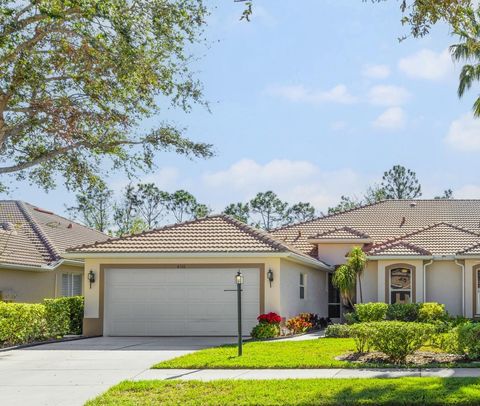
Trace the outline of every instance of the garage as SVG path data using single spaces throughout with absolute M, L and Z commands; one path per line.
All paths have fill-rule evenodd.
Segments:
M 147 268 L 137 267 L 105 268 L 104 335 L 113 336 L 231 336 L 237 334 L 237 297 L 235 281 L 235 275 L 239 269 L 244 276 L 244 281 L 242 294 L 243 330 L 247 336 L 256 322 L 256 318 L 260 312 L 260 268 L 241 268 L 233 266 L 211 267 L 190 265 L 166 268 L 152 266 Z

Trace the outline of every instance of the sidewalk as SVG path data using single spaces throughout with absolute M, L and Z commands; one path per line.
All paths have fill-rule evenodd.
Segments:
M 245 380 L 250 379 L 254 380 L 269 379 L 306 379 L 321 378 L 340 379 L 363 378 L 390 378 L 413 377 L 438 377 L 442 378 L 451 377 L 480 377 L 480 368 L 448 368 L 442 369 L 437 369 L 200 369 L 196 370 L 182 369 L 153 369 L 147 370 L 135 376 L 132 380 L 138 381 L 143 380 L 168 380 L 175 379 L 208 381 L 222 379 L 241 379 Z

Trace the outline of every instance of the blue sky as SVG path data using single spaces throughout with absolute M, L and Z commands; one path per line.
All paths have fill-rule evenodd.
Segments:
M 211 112 L 196 106 L 190 114 L 166 110 L 159 120 L 170 120 L 187 129 L 189 137 L 214 144 L 218 156 L 211 159 L 191 161 L 172 154 L 160 154 L 157 158 L 158 169 L 152 174 L 140 175 L 141 181 L 153 181 L 169 192 L 184 187 L 217 212 L 228 203 L 250 199 L 257 191 L 273 190 L 282 198 L 291 202 L 310 201 L 321 211 L 336 203 L 342 194 L 360 196 L 368 185 L 380 181 L 382 173 L 395 164 L 401 164 L 416 171 L 423 188 L 423 197 L 429 198 L 451 187 L 456 198 L 480 198 L 480 182 L 478 172 L 478 153 L 480 149 L 480 122 L 471 118 L 470 109 L 476 94 L 475 89 L 461 101 L 455 96 L 459 68 L 453 64 L 446 48 L 457 40 L 450 36 L 446 27 L 437 27 L 424 39 L 396 40 L 407 31 L 400 23 L 400 12 L 396 1 L 374 4 L 357 0 L 255 0 L 253 17 L 250 23 L 237 21 L 244 6 L 231 0 L 209 1 L 212 13 L 206 32 L 208 46 L 196 46 L 193 51 L 200 58 L 192 67 L 204 84 L 206 98 L 211 104 Z M 73 195 L 60 187 L 48 193 L 22 183 L 6 198 L 18 198 L 63 214 L 65 205 L 73 204 Z M 118 190 L 128 182 L 122 172 L 108 179 L 112 188 Z

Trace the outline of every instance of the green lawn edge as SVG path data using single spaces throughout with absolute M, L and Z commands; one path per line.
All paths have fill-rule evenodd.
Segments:
M 113 387 L 98 397 L 86 403 L 86 406 L 133 405 L 139 406 L 146 405 L 283 405 L 439 405 L 478 405 L 480 397 L 480 378 L 383 378 L 381 379 L 297 379 L 275 380 L 220 380 L 207 382 L 174 380 L 168 381 L 125 381 Z
M 380 363 L 355 363 L 334 359 L 337 357 L 355 349 L 354 340 L 349 338 L 320 338 L 322 339 L 300 341 L 250 342 L 244 344 L 243 356 L 238 357 L 236 345 L 225 345 L 201 350 L 153 365 L 151 369 L 304 369 L 323 368 L 327 369 L 338 368 L 352 369 L 363 368 L 454 368 L 464 367 L 469 368 L 480 367 L 480 363 L 459 362 L 455 363 L 431 363 L 420 367 L 412 364 L 399 365 Z

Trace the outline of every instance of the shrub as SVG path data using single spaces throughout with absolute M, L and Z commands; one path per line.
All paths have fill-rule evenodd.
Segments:
M 347 312 L 349 313 L 345 313 L 344 316 L 345 322 L 349 325 L 357 323 L 361 322 L 360 321 L 356 312 Z
M 305 316 L 300 315 L 289 319 L 286 323 L 286 327 L 294 334 L 304 333 L 305 332 L 312 328 L 312 323 L 306 320 Z
M 470 322 L 464 324 L 457 327 L 458 344 L 458 348 L 461 353 L 468 355 L 468 357 L 472 359 L 476 359 L 480 358 L 480 323 L 475 323 Z
M 264 339 L 273 338 L 279 336 L 280 332 L 280 329 L 278 324 L 265 323 L 260 323 L 254 327 L 251 332 L 251 337 L 253 338 L 260 339 Z
M 280 324 L 281 320 L 281 318 L 277 313 L 271 312 L 270 313 L 258 315 L 257 319 L 259 323 L 274 324 Z
M 428 341 L 430 336 L 434 335 L 435 329 L 431 324 L 425 323 L 418 323 L 394 321 L 389 321 L 385 322 L 378 322 L 368 323 L 371 333 L 371 345 L 376 349 L 386 354 L 392 362 L 397 363 L 405 362 L 406 357 L 412 354 Z
M 449 331 L 438 333 L 433 336 L 430 341 L 430 344 L 440 349 L 442 352 L 454 354 L 462 354 L 463 352 L 459 347 L 458 332 L 458 328 L 454 328 Z
M 372 334 L 372 329 L 369 323 L 358 323 L 349 327 L 348 331 L 349 331 L 350 336 L 354 339 L 356 347 L 356 351 L 359 353 L 363 353 L 368 352 L 370 347 Z
M 48 336 L 48 331 L 46 317 L 46 309 L 44 305 L 40 304 L 8 303 L 0 302 L 0 345 L 4 346 L 17 345 L 43 339 Z
M 371 302 L 373 303 L 357 304 L 355 306 L 355 310 L 357 317 L 360 322 L 373 322 L 385 320 L 387 312 L 389 305 L 385 303 L 377 302 L 379 303 Z
M 334 338 L 346 338 L 350 337 L 350 326 L 343 324 L 332 324 L 327 327 L 327 328 L 325 332 L 325 336 L 327 337 Z
M 447 313 L 445 309 L 445 305 L 433 302 L 428 303 L 421 303 L 418 310 L 418 321 L 423 322 L 445 321 L 447 317 Z
M 403 304 L 397 303 L 399 304 L 393 304 L 389 305 L 387 310 L 386 317 L 387 320 L 394 320 L 399 321 L 410 322 L 417 321 L 419 312 L 420 305 L 417 303 L 413 303 Z
M 70 325 L 70 311 L 68 303 L 60 298 L 55 299 L 44 299 L 43 303 L 45 307 L 45 317 L 48 330 L 46 334 L 50 337 L 61 337 L 69 333 Z
M 84 300 L 83 296 L 74 296 L 72 297 L 61 297 L 53 299 L 45 299 L 44 303 L 47 309 L 47 323 L 53 328 L 52 332 L 52 336 L 62 336 L 68 334 L 74 334 L 78 335 L 82 333 L 82 328 L 84 312 Z
M 82 334 L 84 313 L 84 296 L 75 296 L 66 298 L 69 304 L 70 316 L 70 326 L 69 333 L 72 334 L 78 335 Z

